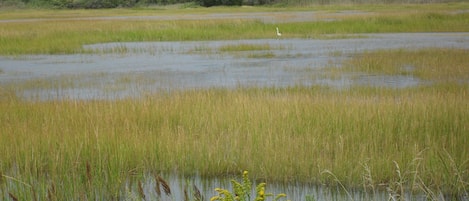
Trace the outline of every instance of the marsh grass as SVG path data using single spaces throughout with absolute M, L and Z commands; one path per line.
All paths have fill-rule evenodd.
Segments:
M 276 56 L 271 50 L 280 50 L 285 48 L 283 46 L 279 46 L 273 47 L 271 45 L 267 44 L 237 44 L 235 45 L 225 45 L 218 48 L 220 52 L 226 52 L 236 57 L 243 58 L 272 58 Z
M 222 176 L 249 170 L 255 178 L 264 178 L 270 181 L 294 181 L 331 185 L 343 185 L 345 190 L 362 186 L 372 192 L 384 185 L 395 199 L 406 191 L 418 191 L 438 200 L 440 191 L 456 198 L 461 195 L 467 195 L 469 160 L 468 140 L 469 124 L 467 50 L 437 49 L 433 50 L 368 52 L 351 59 L 343 68 L 335 68 L 336 71 L 411 75 L 437 82 L 433 85 L 398 90 L 376 87 L 356 87 L 345 90 L 323 87 L 209 89 L 178 91 L 154 94 L 143 97 L 112 100 L 80 100 L 24 101 L 16 95 L 23 89 L 35 86 L 39 88 L 74 87 L 73 83 L 65 81 L 30 83 L 18 88 L 0 87 L 0 183 L 2 199 L 33 200 L 115 200 L 125 195 L 124 187 L 135 188 L 135 197 L 145 198 L 141 191 L 145 184 L 140 181 L 145 172 L 179 172 L 209 176 Z M 82 52 L 82 45 L 101 42 L 130 41 L 227 39 L 271 37 L 274 26 L 256 21 L 224 20 L 159 22 L 149 21 L 96 21 L 96 26 L 89 26 L 89 22 L 70 20 L 60 21 L 9 23 L 1 25 L 0 54 L 74 53 Z M 467 14 L 424 14 L 393 17 L 385 16 L 353 19 L 331 22 L 283 23 L 282 31 L 292 37 L 306 37 L 327 33 L 357 33 L 399 31 L 467 31 Z M 133 82 L 124 76 L 120 82 Z
M 259 51 L 272 50 L 272 48 L 270 44 L 250 44 L 246 43 L 244 44 L 225 45 L 224 45 L 218 48 L 219 51 L 224 52 L 243 51 Z
M 307 88 L 299 87 L 286 89 L 212 89 L 161 94 L 139 99 L 129 99 L 110 101 L 86 101 L 72 100 L 41 102 L 27 102 L 9 99 L 1 100 L 0 131 L 2 173 L 16 180 L 5 178 L 7 192 L 29 199 L 31 190 L 23 184 L 38 184 L 36 191 L 38 197 L 44 197 L 52 184 L 60 181 L 61 185 L 55 185 L 55 195 L 60 200 L 80 197 L 84 193 L 87 197 L 104 196 L 110 198 L 117 195 L 129 174 L 135 169 L 139 172 L 144 170 L 173 171 L 210 176 L 223 175 L 247 169 L 254 173 L 253 177 L 279 181 L 298 181 L 318 183 L 335 183 L 320 173 L 325 169 L 329 170 L 346 186 L 360 186 L 363 172 L 362 163 L 366 162 L 375 184 L 391 185 L 395 177 L 394 160 L 402 170 L 413 170 L 412 164 L 416 156 L 421 157 L 418 176 L 431 191 L 441 190 L 463 192 L 467 187 L 468 153 L 466 149 L 469 117 L 469 111 L 467 87 L 455 87 L 450 90 L 439 90 L 431 87 L 403 90 L 360 88 L 349 91 L 340 91 L 324 88 Z M 100 190 L 90 192 L 86 191 L 88 185 Z M 409 179 L 411 175 L 403 174 L 403 178 Z
M 268 181 L 293 181 L 330 185 L 341 185 L 346 190 L 362 187 L 372 193 L 384 187 L 396 199 L 408 192 L 423 192 L 432 199 L 438 199 L 441 192 L 455 199 L 467 194 L 469 161 L 468 156 L 469 111 L 467 83 L 456 81 L 466 78 L 467 67 L 466 50 L 452 49 L 428 49 L 424 50 L 400 50 L 369 52 L 350 59 L 340 70 L 367 73 L 383 73 L 387 68 L 377 68 L 381 65 L 399 69 L 404 65 L 412 65 L 414 74 L 427 75 L 435 84 L 405 89 L 394 89 L 374 87 L 355 87 L 348 89 L 321 87 L 206 89 L 164 92 L 143 97 L 112 100 L 77 100 L 25 101 L 16 96 L 22 89 L 2 86 L 0 100 L 0 168 L 3 199 L 12 195 L 20 200 L 49 199 L 63 200 L 93 198 L 115 199 L 122 196 L 123 186 L 129 185 L 137 197 L 141 195 L 138 182 L 146 172 L 180 172 L 205 176 L 230 175 L 244 169 L 250 170 L 254 178 L 262 178 Z M 446 68 L 443 74 L 438 73 L 438 68 Z M 375 68 L 361 68 L 372 64 Z M 397 57 L 402 63 L 395 63 Z
M 204 54 L 211 55 L 215 53 L 220 54 L 218 53 L 231 55 L 237 58 L 272 58 L 276 56 L 273 51 L 278 50 L 284 50 L 290 48 L 282 45 L 277 45 L 273 46 L 269 44 L 262 44 L 242 43 L 239 44 L 230 44 L 222 45 L 217 48 L 212 48 L 204 46 L 198 46 L 187 52 L 193 54 Z
M 112 42 L 153 41 L 224 40 L 271 38 L 277 38 L 274 31 L 276 25 L 261 22 L 254 19 L 214 19 L 174 20 L 170 21 L 145 19 L 138 20 L 134 19 L 123 20 L 101 19 L 92 19 L 94 26 L 89 26 L 90 20 L 69 18 L 71 19 L 54 19 L 43 21 L 23 21 L 2 23 L 2 32 L 0 32 L 0 55 L 36 54 L 55 54 L 88 53 L 83 49 L 83 45 L 90 44 Z M 314 38 L 337 36 L 342 37 L 346 34 L 353 33 L 415 32 L 460 32 L 469 31 L 467 26 L 469 17 L 467 13 L 423 12 L 411 13 L 396 14 L 392 13 L 376 14 L 369 16 L 361 16 L 343 17 L 333 21 L 295 22 L 276 24 L 281 27 L 285 37 Z M 124 48 L 115 50 L 123 52 L 129 51 Z
M 254 53 L 252 53 L 247 55 L 247 58 L 273 58 L 277 56 L 272 52 L 268 51 L 270 52 Z
M 469 58 L 465 55 L 469 55 L 469 50 L 465 49 L 447 49 L 429 48 L 431 49 L 411 50 L 387 50 L 368 52 L 359 55 L 349 60 L 341 70 L 346 71 L 363 72 L 369 74 L 398 75 L 414 76 L 420 79 L 440 83 L 463 83 L 467 84 L 467 80 L 469 80 Z

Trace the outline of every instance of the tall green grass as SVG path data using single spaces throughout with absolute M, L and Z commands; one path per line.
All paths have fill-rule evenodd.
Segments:
M 0 116 L 1 168 L 5 191 L 29 197 L 33 185 L 38 196 L 45 196 L 47 189 L 54 185 L 59 199 L 100 196 L 116 196 L 131 171 L 176 171 L 191 174 L 199 173 L 206 176 L 216 176 L 234 173 L 244 169 L 251 171 L 254 177 L 280 181 L 298 181 L 320 183 L 335 182 L 321 173 L 325 170 L 332 172 L 347 186 L 361 186 L 364 163 L 369 168 L 374 184 L 391 184 L 396 177 L 394 161 L 398 164 L 409 183 L 417 175 L 421 182 L 434 190 L 461 193 L 459 189 L 467 188 L 468 150 L 468 135 L 469 109 L 467 87 L 439 90 L 429 87 L 401 91 L 386 89 L 359 88 L 349 91 L 320 88 L 307 88 L 300 87 L 287 89 L 214 89 L 180 92 L 151 96 L 136 100 L 131 99 L 110 101 L 81 101 L 77 100 L 42 102 L 26 102 L 11 98 L 0 101 Z M 89 192 L 88 185 L 95 190 Z M 89 178 L 87 174 L 92 175 L 92 183 Z

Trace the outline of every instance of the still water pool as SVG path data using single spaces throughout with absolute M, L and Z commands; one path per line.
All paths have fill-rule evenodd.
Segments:
M 342 61 L 362 52 L 383 49 L 453 48 L 469 48 L 469 33 L 400 33 L 398 34 L 371 34 L 351 35 L 341 39 L 318 40 L 314 39 L 273 39 L 183 42 L 145 42 L 111 43 L 87 45 L 83 49 L 93 53 L 87 54 L 59 55 L 24 55 L 12 57 L 0 57 L 0 84 L 14 84 L 23 87 L 21 96 L 28 98 L 38 98 L 43 100 L 67 98 L 76 99 L 110 99 L 139 96 L 164 90 L 222 87 L 230 88 L 242 86 L 271 87 L 282 87 L 298 85 L 318 85 L 345 88 L 356 85 L 367 85 L 400 88 L 426 84 L 409 74 L 405 76 L 390 76 L 350 73 L 332 77 L 324 74 L 324 69 L 331 67 L 340 67 Z M 248 45 L 261 48 L 227 50 L 227 47 L 235 48 Z

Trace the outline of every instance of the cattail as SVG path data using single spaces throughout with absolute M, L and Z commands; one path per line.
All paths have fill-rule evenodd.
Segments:
M 165 194 L 169 196 L 170 194 L 171 196 L 171 190 L 169 185 L 162 177 L 158 176 L 158 178 L 157 178 L 161 184 L 162 187 L 164 192 L 165 192 Z
M 19 200 L 16 196 L 9 192 L 10 193 L 8 193 L 10 198 L 14 201 L 18 201 Z

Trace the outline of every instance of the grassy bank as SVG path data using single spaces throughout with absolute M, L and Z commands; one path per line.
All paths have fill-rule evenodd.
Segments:
M 215 13 L 219 10 L 211 10 L 194 11 L 194 17 L 190 20 L 154 20 L 150 18 L 134 19 L 104 18 L 76 19 L 82 12 L 84 16 L 115 16 L 121 12 L 123 16 L 138 15 L 138 12 L 131 10 L 123 10 L 85 11 L 58 11 L 57 18 L 35 21 L 33 16 L 42 16 L 47 14 L 32 12 L 29 16 L 23 13 L 17 14 L 10 12 L 2 13 L 2 18 L 7 19 L 12 17 L 33 19 L 30 21 L 23 21 L 1 22 L 2 30 L 0 34 L 0 55 L 84 53 L 82 46 L 86 44 L 113 42 L 146 41 L 176 41 L 199 40 L 216 40 L 270 38 L 276 38 L 275 27 L 279 26 L 283 33 L 282 37 L 311 38 L 319 38 L 325 34 L 372 33 L 399 32 L 468 32 L 469 14 L 465 12 L 455 12 L 454 4 L 439 5 L 442 11 L 437 11 L 433 8 L 425 5 L 421 7 L 414 5 L 409 7 L 417 9 L 417 11 L 410 11 L 406 12 L 392 6 L 388 10 L 375 6 L 364 7 L 373 12 L 360 15 L 337 15 L 332 22 L 327 12 L 322 12 L 317 15 L 317 19 L 329 19 L 325 21 L 277 23 L 278 24 L 265 23 L 252 19 L 202 19 L 205 14 Z M 160 17 L 174 17 L 178 15 L 162 12 L 166 14 L 153 14 Z M 339 8 L 328 8 L 333 12 L 341 11 Z M 463 2 L 460 9 L 468 6 Z M 266 8 L 253 8 L 261 10 L 266 10 Z M 94 26 L 89 26 L 92 20 Z M 43 11 L 50 14 L 51 11 Z M 141 11 L 146 14 L 149 11 Z M 177 13 L 181 11 L 173 11 Z
M 264 88 L 212 89 L 194 90 L 157 94 L 135 99 L 85 101 L 81 100 L 43 101 L 33 102 L 20 100 L 7 87 L 1 88 L 0 111 L 0 171 L 3 176 L 0 181 L 3 197 L 9 192 L 25 200 L 31 200 L 34 196 L 44 198 L 52 195 L 61 200 L 101 197 L 109 199 L 121 196 L 123 186 L 132 178 L 137 178 L 148 172 L 179 172 L 209 176 L 237 175 L 241 170 L 248 170 L 254 178 L 279 181 L 297 181 L 337 185 L 337 180 L 349 188 L 360 187 L 373 190 L 383 186 L 398 194 L 413 190 L 426 193 L 429 197 L 440 191 L 457 195 L 467 193 L 469 176 L 469 150 L 467 146 L 469 138 L 469 97 L 467 82 L 454 81 L 464 79 L 468 71 L 466 52 L 462 50 L 443 50 L 371 52 L 354 57 L 342 71 L 368 72 L 363 66 L 386 65 L 391 68 L 402 69 L 389 72 L 378 69 L 371 69 L 371 73 L 399 74 L 408 70 L 400 68 L 403 64 L 413 66 L 415 74 L 435 84 L 405 89 L 358 87 L 345 90 L 323 87 Z M 452 65 L 439 77 L 429 72 Z M 442 62 L 432 62 L 433 66 L 424 65 L 425 58 L 434 58 Z M 398 57 L 405 63 L 391 63 Z

